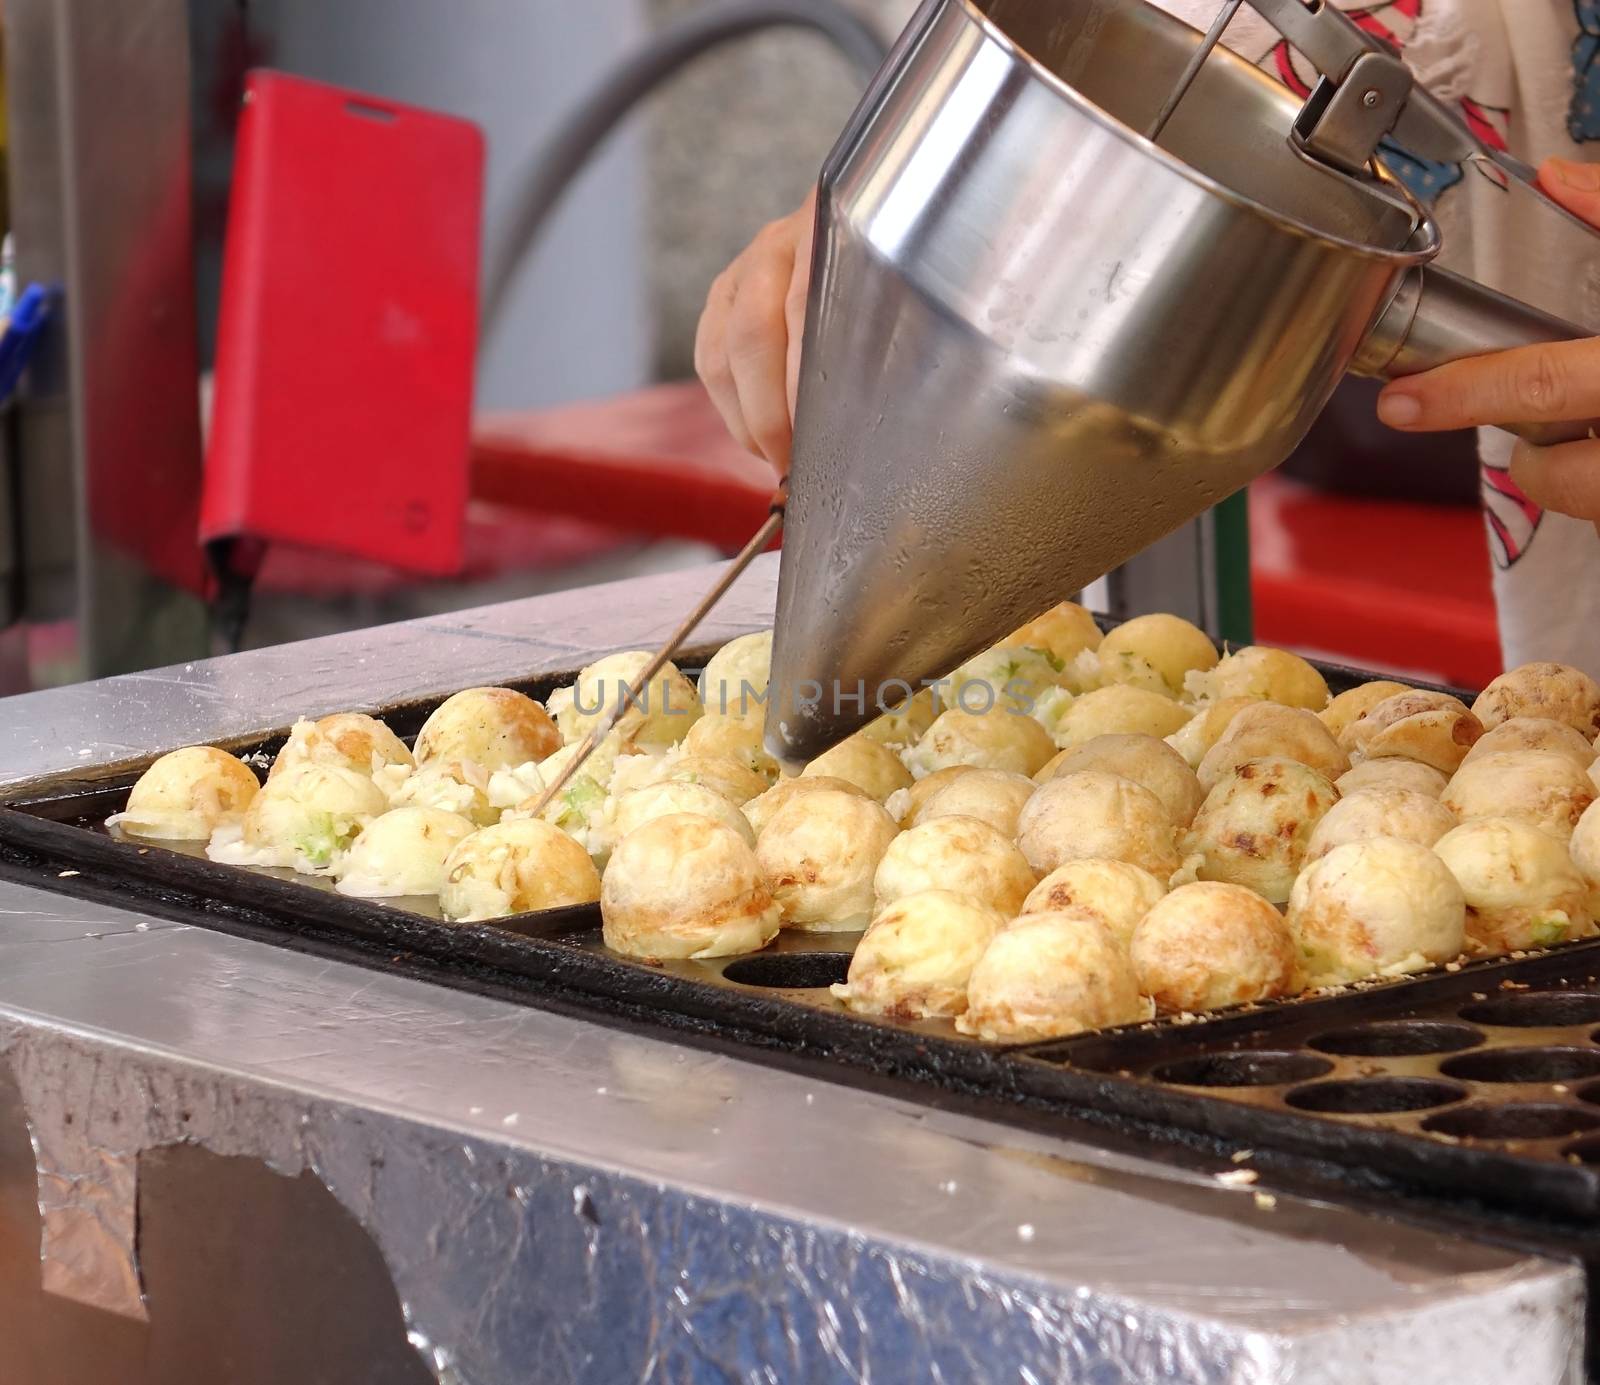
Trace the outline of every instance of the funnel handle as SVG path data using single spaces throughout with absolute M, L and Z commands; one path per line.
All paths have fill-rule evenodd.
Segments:
M 1460 276 L 1432 267 L 1409 270 L 1390 302 L 1370 330 L 1350 368 L 1353 373 L 1388 380 L 1414 375 L 1460 359 L 1520 347 L 1579 339 L 1592 334 L 1574 324 Z M 1579 422 L 1508 425 L 1509 430 L 1535 444 L 1547 445 L 1584 439 L 1600 426 L 1600 419 Z

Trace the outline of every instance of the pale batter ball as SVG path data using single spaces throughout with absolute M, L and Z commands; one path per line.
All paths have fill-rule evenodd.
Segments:
M 412 753 L 387 725 L 372 716 L 356 713 L 343 713 L 324 717 L 316 721 L 302 720 L 296 722 L 285 745 L 274 760 L 269 778 L 303 762 L 338 766 L 371 775 L 389 766 L 410 766 L 414 764 Z
M 926 732 L 938 715 L 939 710 L 932 687 L 924 687 L 913 696 L 866 725 L 858 734 L 892 748 L 902 749 L 916 743 Z
M 881 804 L 898 790 L 910 787 L 913 777 L 897 755 L 883 744 L 854 734 L 805 765 L 800 777 L 823 776 L 847 780 Z
M 943 889 L 932 889 L 900 898 L 877 915 L 853 952 L 846 984 L 832 986 L 832 994 L 853 1011 L 910 1020 L 959 1015 L 966 1007 L 967 982 L 974 966 L 1006 921 L 1002 914 L 975 899 Z
M 926 820 L 897 836 L 888 846 L 875 872 L 874 891 L 879 910 L 903 897 L 931 889 L 945 889 L 981 901 L 1008 917 L 1016 915 L 1038 879 L 1017 846 L 989 824 L 973 818 L 952 816 Z
M 1189 721 L 1193 711 L 1170 697 L 1144 689 L 1127 686 L 1111 686 L 1089 692 L 1074 700 L 1055 723 L 1055 747 L 1063 749 L 1074 748 L 1099 736 L 1111 734 L 1136 734 L 1163 738 L 1176 732 Z
M 637 755 L 626 753 L 626 748 L 618 735 L 614 731 L 605 737 L 583 761 L 580 773 L 603 787 L 609 787 L 616 774 L 619 763 L 625 760 L 649 772 L 659 765 L 658 757 L 651 755 Z M 564 771 L 568 762 L 576 757 L 583 744 L 579 741 L 561 747 L 537 765 L 543 783 L 554 783 Z
M 1285 996 L 1296 989 L 1298 956 L 1293 936 L 1277 908 L 1249 889 L 1221 882 L 1196 882 L 1179 887 L 1153 906 L 1134 930 L 1129 949 L 1140 991 L 1165 1012 L 1200 1012 Z
M 1354 762 L 1370 759 L 1397 757 L 1419 761 L 1448 774 L 1453 774 L 1484 730 L 1476 717 L 1459 700 L 1447 694 L 1414 689 L 1388 698 L 1374 706 L 1349 726 L 1340 741 Z
M 1600 904 L 1600 801 L 1585 811 L 1575 829 L 1569 844 L 1569 852 L 1572 860 L 1590 888 L 1591 905 Z
M 1258 703 L 1242 709 L 1203 760 L 1198 771 L 1199 784 L 1208 792 L 1219 780 L 1246 761 L 1271 757 L 1291 759 L 1312 767 L 1331 781 L 1349 769 L 1349 758 L 1316 714 L 1302 708 L 1294 708 L 1268 703 Z
M 968 774 L 978 772 L 975 766 L 962 764 L 935 771 L 913 782 L 908 788 L 896 791 L 886 802 L 886 806 L 902 827 L 914 826 L 924 806 L 941 790 L 956 779 Z
M 1318 715 L 1331 734 L 1337 739 L 1358 719 L 1378 704 L 1390 697 L 1410 691 L 1408 685 L 1388 680 L 1377 680 L 1365 683 L 1336 695 Z
M 768 791 L 769 784 L 757 773 L 741 761 L 729 757 L 685 753 L 666 756 L 653 778 L 654 782 L 672 782 L 702 784 L 723 796 L 737 807 Z
M 870 798 L 861 788 L 843 779 L 822 775 L 807 777 L 781 779 L 758 797 L 742 805 L 744 816 L 758 836 L 777 812 L 794 798 L 816 792 L 832 790 L 864 799 Z
M 1457 958 L 1466 946 L 1467 900 L 1444 859 L 1416 842 L 1379 838 L 1342 845 L 1309 867 L 1295 884 L 1288 915 L 1310 986 L 1340 985 L 1370 977 L 1402 975 Z
M 1100 677 L 1105 684 L 1125 683 L 1152 688 L 1176 697 L 1183 691 L 1185 679 L 1190 672 L 1205 672 L 1219 663 L 1218 650 L 1204 631 L 1188 621 L 1171 614 L 1152 614 L 1133 618 L 1108 632 L 1097 649 Z
M 1490 955 L 1552 945 L 1589 934 L 1593 927 L 1588 886 L 1562 841 L 1523 821 L 1509 818 L 1484 818 L 1463 824 L 1439 840 L 1434 849 L 1459 883 L 1466 899 L 1466 930 L 1475 952 Z
M 1130 958 L 1101 921 L 1085 910 L 1067 910 L 1024 915 L 997 933 L 968 978 L 967 1009 L 955 1022 L 959 1031 L 990 1042 L 1034 1042 L 1149 1019 L 1151 1005 L 1140 994 Z
M 1335 780 L 1335 786 L 1344 796 L 1372 789 L 1402 789 L 1422 793 L 1437 799 L 1442 796 L 1448 784 L 1447 776 L 1435 768 L 1413 760 L 1391 758 L 1362 761 Z
M 1313 831 L 1340 796 L 1325 776 L 1295 760 L 1267 758 L 1247 762 L 1224 776 L 1209 793 L 1184 842 L 1186 875 L 1192 870 L 1194 879 L 1230 882 L 1256 891 L 1274 904 L 1286 901 L 1303 863 Z
M 488 771 L 544 760 L 561 746 L 561 735 L 543 707 L 531 698 L 508 688 L 471 688 L 452 695 L 429 716 L 417 738 L 415 752 L 419 765 L 436 760 L 467 760 Z
M 1057 750 L 1048 733 L 1030 716 L 1001 711 L 979 716 L 953 707 L 942 713 L 916 745 L 904 752 L 904 763 L 916 779 L 954 765 L 969 765 L 980 768 L 999 769 L 1032 776 Z
M 814 932 L 848 932 L 864 929 L 874 913 L 874 876 L 898 829 L 887 811 L 874 800 L 839 791 L 821 791 L 797 795 L 777 810 L 758 835 L 756 854 L 787 927 Z
M 212 859 L 228 864 L 291 868 L 305 874 L 331 874 L 360 831 L 372 820 L 388 810 L 388 799 L 369 776 L 346 768 L 307 762 L 293 767 L 271 781 L 254 796 L 240 823 L 220 825 L 207 850 Z
M 1160 799 L 1177 827 L 1188 827 L 1204 798 L 1199 779 L 1180 754 L 1164 741 L 1152 736 L 1135 734 L 1112 734 L 1096 737 L 1061 753 L 1052 776 L 1084 770 L 1097 770 L 1119 775 L 1150 790 Z
M 1043 875 L 1074 859 L 1120 860 L 1136 865 L 1165 880 L 1177 869 L 1176 826 L 1156 794 L 1120 776 L 1099 771 L 1080 771 L 1058 776 L 1037 789 L 1019 818 L 1018 843 L 1032 868 Z
M 1329 702 L 1328 688 L 1321 674 L 1303 658 L 1283 650 L 1264 646 L 1248 646 L 1228 654 L 1211 670 L 1190 673 L 1185 680 L 1185 693 L 1193 699 L 1210 702 L 1237 695 L 1317 711 L 1323 710 Z
M 1379 788 L 1361 791 L 1342 797 L 1321 819 L 1311 837 L 1306 860 L 1313 861 L 1346 843 L 1382 837 L 1412 841 L 1430 847 L 1459 823 L 1455 815 L 1436 798 L 1413 790 Z
M 1477 740 L 1468 752 L 1463 765 L 1485 755 L 1526 751 L 1542 751 L 1564 755 L 1587 772 L 1596 760 L 1596 750 L 1583 735 L 1565 723 L 1543 718 L 1515 717 L 1496 725 Z
M 707 661 L 699 680 L 699 697 L 707 716 L 724 717 L 758 727 L 764 722 L 774 632 L 767 630 L 738 637 L 722 647 Z
M 717 822 L 696 815 L 681 814 L 655 818 L 622 838 L 611 855 L 600 896 L 605 944 L 615 952 L 648 959 L 700 959 L 754 952 L 768 945 L 780 930 L 779 907 L 752 851 L 739 834 Z
M 107 820 L 125 834 L 153 840 L 209 840 L 218 828 L 238 825 L 261 787 L 253 771 L 239 759 L 212 746 L 186 747 L 161 756 L 143 773 L 130 792 L 125 810 Z
M 944 817 L 957 816 L 978 819 L 993 827 L 1009 840 L 1015 839 L 1019 814 L 1037 786 L 1026 776 L 999 770 L 974 769 L 950 781 L 926 800 L 918 812 L 914 824 L 902 819 L 902 825 L 915 825 Z
M 1128 944 L 1138 923 L 1166 894 L 1166 885 L 1146 870 L 1126 862 L 1085 858 L 1066 862 L 1045 876 L 1023 902 L 1022 914 L 1030 914 L 1075 909 L 1086 910 L 1105 923 L 1119 942 Z
M 600 877 L 590 856 L 571 836 L 541 819 L 510 820 L 478 831 L 460 841 L 445 862 L 445 882 L 440 892 L 440 908 L 446 918 L 458 922 L 477 922 L 523 913 L 594 902 L 600 898 Z
M 1564 755 L 1546 750 L 1488 754 L 1458 769 L 1440 801 L 1463 822 L 1479 818 L 1504 817 L 1520 819 L 1551 833 L 1564 842 L 1569 839 L 1577 822 L 1598 794 L 1588 774 Z
M 1071 664 L 1082 651 L 1096 649 L 1102 641 L 1102 633 L 1090 613 L 1081 606 L 1070 602 L 1063 602 L 1016 630 L 1007 640 L 1007 644 L 1046 649 L 1066 666 Z
M 723 795 L 705 784 L 665 781 L 632 790 L 615 799 L 610 806 L 610 827 L 613 840 L 618 840 L 655 818 L 680 813 L 694 814 L 719 822 L 737 833 L 753 848 L 756 840 L 756 833 L 742 811 Z
M 569 742 L 583 739 L 611 709 L 622 709 L 614 728 L 625 747 L 659 750 L 680 743 L 703 711 L 697 692 L 672 662 L 665 664 L 633 700 L 627 696 L 628 689 L 654 656 L 647 651 L 629 651 L 605 657 L 581 671 L 574 686 L 571 722 L 567 735 Z
M 1165 738 L 1166 742 L 1176 750 L 1192 768 L 1197 770 L 1205 755 L 1224 734 L 1238 712 L 1249 706 L 1260 704 L 1260 699 L 1244 696 L 1234 696 L 1203 704 L 1183 726 Z
M 762 778 L 763 785 L 771 785 L 779 776 L 779 764 L 764 748 L 760 721 L 742 721 L 733 717 L 708 714 L 692 724 L 682 743 L 684 754 L 695 756 L 711 756 L 736 760 Z
M 1487 729 L 1516 717 L 1544 718 L 1565 723 L 1593 742 L 1600 727 L 1600 683 L 1574 667 L 1552 662 L 1529 663 L 1495 678 L 1473 704 L 1473 711 Z
M 338 869 L 338 891 L 349 896 L 372 898 L 438 895 L 445 881 L 445 862 L 458 843 L 478 830 L 473 822 L 457 814 L 430 807 L 403 807 L 385 812 L 367 825 L 356 838 Z
M 1047 692 L 1065 687 L 1066 681 L 1060 661 L 1043 649 L 1008 645 L 984 651 L 958 668 L 939 692 L 945 705 L 980 715 L 999 709 L 1030 713 Z
M 499 821 L 501 810 L 490 802 L 487 792 L 488 779 L 479 767 L 469 762 L 457 760 L 436 760 L 413 770 L 403 771 L 386 781 L 382 772 L 374 779 L 386 791 L 391 809 L 405 807 L 434 808 L 465 817 L 481 828 Z

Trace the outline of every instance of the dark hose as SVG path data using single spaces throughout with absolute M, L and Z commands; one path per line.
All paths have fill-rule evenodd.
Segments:
M 531 246 L 573 179 L 632 107 L 689 62 L 723 44 L 775 26 L 812 29 L 828 39 L 867 79 L 880 67 L 888 51 L 881 37 L 837 0 L 735 0 L 680 18 L 661 29 L 644 48 L 624 59 L 560 125 L 533 163 L 516 194 L 504 228 L 490 252 L 485 276 L 483 338 L 490 337 L 498 324 L 510 286 Z

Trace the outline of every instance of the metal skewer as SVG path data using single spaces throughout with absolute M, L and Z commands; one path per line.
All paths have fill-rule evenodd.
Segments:
M 1156 141 L 1214 49 L 1220 41 L 1227 27 L 1245 0 L 1226 0 L 1221 10 L 1180 75 L 1176 85 L 1147 132 L 1147 136 L 1152 142 Z
M 583 740 L 560 774 L 544 788 L 532 811 L 532 816 L 538 817 L 558 795 L 615 725 L 628 706 L 637 704 L 644 689 L 668 662 L 711 610 L 745 571 L 756 556 L 765 551 L 782 528 L 787 495 L 786 484 L 776 492 L 768 518 L 683 621 L 671 634 Z

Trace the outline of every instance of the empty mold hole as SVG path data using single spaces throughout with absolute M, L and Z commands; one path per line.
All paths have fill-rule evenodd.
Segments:
M 726 966 L 722 973 L 725 979 L 742 985 L 772 989 L 819 989 L 846 981 L 851 957 L 850 953 L 814 952 L 755 956 L 735 961 Z
M 1574 991 L 1553 991 L 1503 996 L 1463 1008 L 1460 1012 L 1462 1018 L 1473 1023 L 1512 1027 L 1562 1027 L 1600 1022 L 1600 994 Z
M 1456 1137 L 1492 1140 L 1536 1140 L 1579 1134 L 1600 1128 L 1600 1114 L 1572 1106 L 1528 1103 L 1499 1106 L 1468 1106 L 1440 1113 L 1423 1121 L 1423 1129 Z
M 1371 1078 L 1357 1080 L 1324 1082 L 1298 1088 L 1288 1093 L 1285 1099 L 1288 1105 L 1302 1110 L 1342 1114 L 1381 1114 L 1413 1111 L 1445 1105 L 1463 1099 L 1468 1091 L 1456 1083 L 1424 1078 Z
M 1156 1068 L 1152 1074 L 1157 1080 L 1177 1085 L 1204 1087 L 1256 1087 L 1304 1082 L 1326 1074 L 1334 1066 L 1329 1061 L 1307 1053 L 1266 1051 L 1211 1054 L 1167 1063 Z
M 1600 1050 L 1574 1047 L 1549 1047 L 1545 1048 L 1508 1048 L 1461 1054 L 1441 1062 L 1440 1069 L 1446 1076 L 1472 1081 L 1498 1083 L 1527 1083 L 1556 1082 L 1600 1075 Z
M 1434 1021 L 1384 1021 L 1319 1034 L 1308 1041 L 1308 1046 L 1319 1051 L 1344 1056 L 1373 1057 L 1395 1057 L 1457 1052 L 1483 1043 L 1484 1036 L 1480 1030 L 1465 1024 Z

